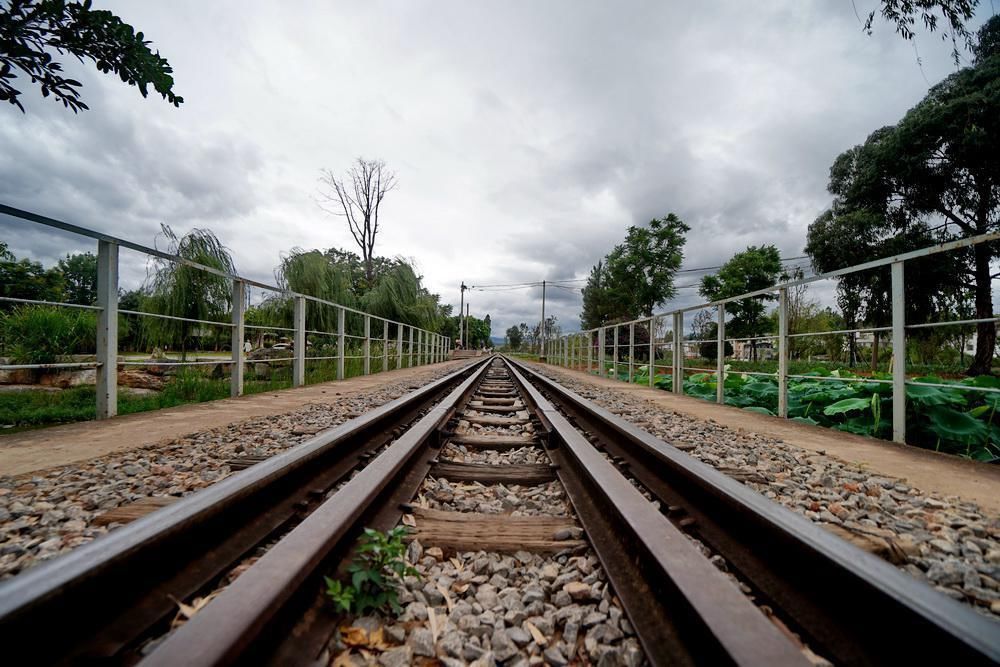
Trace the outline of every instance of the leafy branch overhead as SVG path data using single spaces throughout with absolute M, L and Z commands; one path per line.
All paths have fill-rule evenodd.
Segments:
M 25 111 L 19 97 L 23 93 L 15 84 L 19 72 L 29 77 L 32 84 L 38 84 L 44 97 L 52 96 L 74 112 L 89 108 L 80 96 L 81 83 L 65 76 L 57 56 L 72 55 L 82 62 L 89 58 L 102 73 L 114 73 L 124 82 L 138 87 L 145 98 L 150 86 L 174 107 L 183 103 L 183 98 L 173 93 L 172 69 L 166 59 L 151 50 L 142 32 L 137 32 L 110 11 L 92 9 L 91 0 L 68 2 L 64 0 L 11 0 L 8 7 L 0 10 L 0 101 L 6 101 Z
M 951 39 L 953 46 L 952 55 L 957 65 L 960 61 L 959 42 L 969 50 L 974 50 L 975 40 L 965 25 L 974 15 L 978 0 L 881 0 L 882 9 L 878 12 L 888 22 L 895 25 L 896 32 L 906 40 L 911 40 L 915 35 L 915 26 L 919 20 L 930 33 L 940 29 L 939 19 L 943 18 L 947 25 L 941 30 L 943 39 Z M 863 29 L 868 35 L 872 35 L 876 9 L 869 13 L 864 22 Z

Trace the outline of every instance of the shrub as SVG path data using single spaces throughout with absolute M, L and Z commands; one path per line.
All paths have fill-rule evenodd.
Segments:
M 4 346 L 16 362 L 35 364 L 54 363 L 65 355 L 93 353 L 96 346 L 96 314 L 92 311 L 63 308 L 54 306 L 32 305 L 18 307 L 5 314 L 0 322 Z
M 398 602 L 398 589 L 402 577 L 408 575 L 418 576 L 418 572 L 407 564 L 403 557 L 407 547 L 403 540 L 408 530 L 406 526 L 398 526 L 384 533 L 366 527 L 357 549 L 357 554 L 348 569 L 351 579 L 349 585 L 325 576 L 327 593 L 340 611 L 363 615 L 369 611 L 379 611 L 389 609 L 396 613 L 402 611 Z

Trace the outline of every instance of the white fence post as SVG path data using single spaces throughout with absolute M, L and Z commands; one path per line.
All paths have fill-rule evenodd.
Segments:
M 787 288 L 779 288 L 778 322 L 778 402 L 778 417 L 787 418 L 788 414 L 788 361 L 789 357 L 788 342 L 788 299 Z
M 615 380 L 618 380 L 619 350 L 619 331 L 620 327 L 617 323 L 614 327 L 613 352 L 613 368 L 612 372 Z
M 382 354 L 382 372 L 388 371 L 388 344 L 389 324 L 388 320 L 383 320 L 383 334 L 382 343 L 383 347 Z
M 397 323 L 397 363 L 396 368 L 399 369 L 403 367 L 403 344 L 404 340 L 403 335 L 403 326 L 401 323 Z
M 294 335 L 293 342 L 293 386 L 305 386 L 305 367 L 306 345 L 305 323 L 306 305 L 306 299 L 301 296 L 294 297 L 293 320 Z
M 117 414 L 118 299 L 118 264 L 119 248 L 116 243 L 98 240 L 97 279 L 97 304 L 100 308 L 97 323 L 96 348 L 96 360 L 99 364 L 96 370 L 96 418 L 101 419 L 113 417 Z
M 655 387 L 655 358 L 656 354 L 655 333 L 655 325 L 656 319 L 654 315 L 649 319 L 648 330 L 649 340 L 648 347 L 649 345 L 648 375 L 648 384 L 650 388 Z
M 724 385 L 725 377 L 725 319 L 726 313 L 724 304 L 720 304 L 717 308 L 717 391 L 716 400 L 718 404 L 724 404 L 725 400 L 725 389 Z
M 891 263 L 892 326 L 892 360 L 893 364 L 892 385 L 893 408 L 892 413 L 893 432 L 892 439 L 898 443 L 905 443 L 906 439 L 906 335 L 905 328 L 906 324 L 904 280 L 904 264 L 901 260 Z
M 606 327 L 602 327 L 599 329 L 598 342 L 598 354 L 599 376 L 604 377 L 606 376 L 605 358 L 606 354 L 605 346 L 606 344 Z
M 342 307 L 338 309 L 338 349 L 336 379 L 341 380 L 345 379 L 345 359 L 346 353 L 345 346 L 346 342 L 345 329 L 346 310 Z
M 411 325 L 409 328 L 409 335 L 408 358 L 408 367 L 413 367 L 414 363 L 414 330 Z
M 232 316 L 231 349 L 232 358 L 231 379 L 231 397 L 241 396 L 244 391 L 244 353 L 243 348 L 245 329 L 244 324 L 245 292 L 245 284 L 240 280 L 234 279 L 232 283 Z
M 594 345 L 594 331 L 592 330 L 587 332 L 587 371 L 588 375 L 592 373 Z
M 683 325 L 684 315 L 682 311 L 678 311 L 673 314 L 673 355 L 672 378 L 673 390 L 675 394 L 683 395 L 683 374 L 684 360 L 683 337 Z
M 364 320 L 364 333 L 363 352 L 364 356 L 363 367 L 363 375 L 370 375 L 370 343 L 371 341 L 370 316 L 365 315 Z
M 635 341 L 635 327 L 634 322 L 629 324 L 629 351 L 628 374 L 628 383 L 634 383 L 634 363 Z

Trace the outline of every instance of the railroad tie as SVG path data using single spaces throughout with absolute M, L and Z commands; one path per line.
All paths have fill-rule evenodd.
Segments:
M 586 547 L 586 541 L 571 538 L 583 532 L 573 518 L 543 515 L 529 517 L 448 511 L 415 507 L 412 511 L 416 526 L 407 539 L 418 539 L 425 547 L 432 546 L 459 551 L 489 551 L 505 553 L 524 551 L 543 553 L 553 553 Z
M 535 438 L 529 439 L 517 436 L 501 436 L 466 434 L 458 434 L 450 438 L 451 443 L 457 445 L 464 445 L 468 447 L 479 449 L 506 450 L 539 445 Z
M 555 471 L 549 464 L 511 464 L 497 465 L 477 463 L 472 463 L 444 460 L 436 464 L 432 469 L 430 474 L 435 477 L 457 482 L 479 482 L 485 484 L 505 484 L 536 485 L 550 482 L 556 479 Z
M 478 424 L 486 426 L 503 426 L 526 425 L 531 423 L 530 419 L 524 418 L 493 417 L 489 416 L 473 416 L 463 415 L 461 419 L 470 423 Z

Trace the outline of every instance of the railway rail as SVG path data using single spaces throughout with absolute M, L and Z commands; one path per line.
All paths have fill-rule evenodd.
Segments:
M 491 358 L 479 361 L 200 492 L 150 514 L 82 548 L 0 584 L 0 636 L 10 663 L 64 664 L 97 661 L 143 665 L 326 664 L 342 619 L 322 596 L 321 580 L 344 563 L 364 526 L 386 531 L 408 517 L 421 544 L 449 551 L 516 550 L 562 555 L 593 550 L 642 648 L 642 658 L 650 664 L 807 665 L 819 658 L 838 664 L 952 663 L 991 664 L 1000 661 L 1000 634 L 995 623 L 830 534 L 514 360 Z M 572 509 L 565 517 L 507 516 L 429 509 L 415 502 L 427 478 L 530 485 L 558 482 Z M 177 601 L 218 588 L 224 575 L 265 545 L 267 551 L 180 628 L 169 630 Z M 454 451 L 537 449 L 536 463 L 495 465 L 456 460 Z M 705 555 L 706 551 L 725 561 L 729 575 Z

